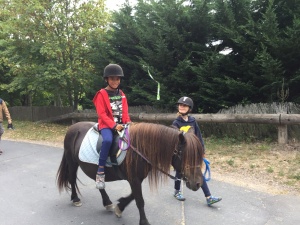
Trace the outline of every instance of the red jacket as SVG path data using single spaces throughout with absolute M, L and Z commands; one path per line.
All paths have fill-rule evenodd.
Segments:
M 112 111 L 108 94 L 106 90 L 104 89 L 100 89 L 95 95 L 93 99 L 93 103 L 94 103 L 98 116 L 98 129 L 100 130 L 104 128 L 108 128 L 112 129 L 117 125 L 114 121 Z M 120 90 L 120 91 L 122 98 L 122 123 L 125 124 L 131 121 L 130 120 L 130 119 L 128 111 L 128 105 L 126 97 L 124 93 Z

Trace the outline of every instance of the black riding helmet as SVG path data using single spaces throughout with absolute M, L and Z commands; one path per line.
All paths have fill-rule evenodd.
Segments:
M 188 97 L 182 97 L 178 100 L 177 104 L 184 104 L 189 106 L 190 110 L 191 111 L 193 107 L 194 104 L 192 99 Z
M 120 66 L 116 64 L 110 64 L 108 65 L 104 68 L 104 72 L 103 77 L 106 78 L 111 76 L 115 76 L 124 77 L 124 74 L 122 69 L 121 66 Z

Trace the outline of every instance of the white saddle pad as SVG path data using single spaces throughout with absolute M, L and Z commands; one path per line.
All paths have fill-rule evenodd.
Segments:
M 98 165 L 99 161 L 99 154 L 96 149 L 97 143 L 99 136 L 99 134 L 92 126 L 86 134 L 82 142 L 79 152 L 79 159 L 84 162 L 90 163 Z M 119 150 L 117 157 L 117 162 L 119 166 L 123 161 L 124 160 L 126 155 L 126 151 L 123 151 Z M 106 165 L 108 167 L 112 167 L 110 157 L 107 158 Z

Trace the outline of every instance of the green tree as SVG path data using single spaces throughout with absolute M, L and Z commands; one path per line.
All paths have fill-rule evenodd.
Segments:
M 224 1 L 218 0 L 216 6 L 215 26 L 218 39 L 222 40 L 222 44 L 218 46 L 220 50 L 226 47 L 232 49 L 232 52 L 227 56 L 232 63 L 235 64 L 237 69 L 229 75 L 234 79 L 240 79 L 245 83 L 249 83 L 249 92 L 245 93 L 251 102 L 267 102 L 278 101 L 277 93 L 281 86 L 283 78 L 287 86 L 293 86 L 300 83 L 298 77 L 299 66 L 296 62 L 299 58 L 299 47 L 295 38 L 298 33 L 299 2 L 295 1 L 281 1 L 277 0 L 263 1 L 252 1 L 248 0 L 234 1 Z M 290 96 L 290 100 L 294 101 L 300 98 L 293 87 Z M 293 57 L 287 57 L 288 54 Z
M 160 0 L 138 0 L 137 5 L 131 7 L 128 2 L 118 11 L 112 13 L 112 21 L 104 8 L 103 1 L 81 1 L 77 0 L 58 1 L 1 0 L 0 27 L 0 89 L 4 95 L 14 94 L 14 105 L 17 99 L 24 105 L 52 104 L 57 105 L 71 105 L 75 108 L 80 104 L 87 107 L 92 105 L 91 100 L 96 90 L 105 85 L 102 76 L 103 68 L 109 63 L 118 63 L 123 67 L 125 75 L 121 88 L 125 91 L 131 105 L 151 105 L 175 110 L 175 103 L 180 96 L 187 95 L 192 97 L 195 103 L 195 112 L 215 112 L 222 108 L 242 103 L 259 102 L 270 102 L 278 100 L 277 92 L 281 89 L 284 81 L 285 89 L 289 88 L 289 101 L 300 102 L 299 88 L 300 76 L 299 64 L 300 2 L 296 0 L 265 0 L 261 1 L 241 0 L 192 0 L 188 1 Z M 160 100 L 156 100 L 157 90 L 157 83 L 150 78 L 149 73 L 160 83 Z M 230 53 L 226 55 L 219 54 L 223 49 L 231 49 Z
M 82 1 L 76 0 L 58 1 L 34 1 L 14 0 L 12 1 L 7 1 L 7 9 L 10 14 L 5 26 L 9 44 L 7 48 L 6 57 L 9 59 L 12 66 L 10 71 L 14 76 L 14 80 L 6 86 L 13 92 L 19 91 L 23 96 L 27 96 L 28 101 L 23 104 L 30 105 L 48 101 L 48 103 L 56 105 L 66 105 L 73 106 L 76 110 L 80 99 L 85 98 L 85 93 L 90 87 L 93 80 L 94 67 L 88 60 L 92 50 L 88 44 L 90 37 L 96 33 L 99 36 L 104 33 L 108 22 L 109 16 L 104 10 L 104 0 L 92 1 Z M 41 102 L 37 100 L 42 97 Z
M 128 75 L 127 82 L 130 84 L 124 88 L 128 90 L 129 102 L 132 105 L 149 104 L 160 107 L 175 109 L 175 103 L 180 96 L 185 95 L 192 95 L 197 97 L 196 102 L 200 99 L 197 94 L 199 88 L 194 81 L 197 75 L 193 74 L 192 65 L 201 62 L 200 56 L 195 52 L 209 50 L 207 46 L 210 28 L 209 23 L 210 19 L 208 3 L 204 2 L 200 4 L 197 11 L 185 2 L 187 1 L 173 1 L 169 0 L 153 1 L 144 1 L 140 0 L 136 6 L 125 5 L 119 12 L 115 12 L 113 16 L 113 22 L 110 41 L 111 51 L 109 51 L 109 57 L 112 61 L 120 63 L 125 69 Z M 158 102 L 156 98 L 157 83 L 151 79 L 148 72 L 161 84 L 161 97 Z

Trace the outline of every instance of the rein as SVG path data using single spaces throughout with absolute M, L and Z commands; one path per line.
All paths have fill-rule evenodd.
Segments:
M 131 148 L 132 148 L 135 153 L 136 153 L 141 157 L 148 163 L 152 166 L 152 163 L 144 156 L 139 152 L 137 148 L 136 148 L 130 144 L 129 144 Z M 176 181 L 179 180 L 181 180 L 172 175 L 164 171 L 157 167 L 156 167 L 158 170 L 172 179 Z

